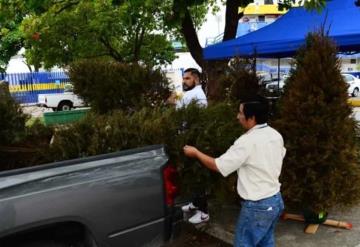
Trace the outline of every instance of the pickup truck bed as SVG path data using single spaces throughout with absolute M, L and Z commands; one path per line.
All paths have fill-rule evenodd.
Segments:
M 57 244 L 52 246 L 80 246 L 103 247 L 159 246 L 171 235 L 173 220 L 172 196 L 174 196 L 171 177 L 173 170 L 168 164 L 168 157 L 163 146 L 151 146 L 144 148 L 55 163 L 47 165 L 0 173 L 0 246 L 46 246 L 53 242 Z

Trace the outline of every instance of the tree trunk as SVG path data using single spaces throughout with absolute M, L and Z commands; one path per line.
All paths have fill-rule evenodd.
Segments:
M 185 39 L 188 48 L 191 54 L 194 59 L 202 69 L 207 81 L 206 90 L 207 88 L 207 94 L 209 101 L 216 101 L 220 99 L 219 91 L 220 85 L 218 81 L 219 76 L 221 76 L 224 70 L 224 67 L 227 66 L 229 59 L 221 60 L 209 61 L 205 61 L 203 55 L 203 49 L 200 44 L 198 38 L 190 13 L 187 7 L 184 11 L 184 16 L 181 23 L 181 31 Z M 243 15 L 238 13 L 238 10 L 241 5 L 241 1 L 237 0 L 227 0 L 226 5 L 226 20 L 224 32 L 223 41 L 234 39 L 236 36 L 239 18 Z
M 234 39 L 236 36 L 239 19 L 243 16 L 243 13 L 238 13 L 240 5 L 240 1 L 238 0 L 227 0 L 226 5 L 225 25 L 224 33 L 223 37 L 223 41 Z
M 28 68 L 30 73 L 34 72 L 32 70 L 32 69 L 31 65 L 24 61 L 23 62 L 27 67 Z

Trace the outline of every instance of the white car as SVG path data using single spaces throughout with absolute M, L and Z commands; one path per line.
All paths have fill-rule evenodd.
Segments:
M 285 84 L 285 81 L 284 80 L 280 80 L 280 82 L 276 81 L 274 81 L 270 83 L 266 84 L 266 89 L 267 91 L 272 93 L 273 92 L 277 92 L 280 88 L 280 91 L 282 91 Z
M 55 111 L 61 111 L 70 110 L 73 108 L 86 106 L 83 100 L 77 95 L 72 92 L 72 86 L 70 85 L 66 85 L 64 92 L 64 93 L 42 94 L 38 94 L 38 101 L 37 105 L 40 106 L 44 107 L 51 108 Z
M 349 86 L 348 88 L 348 92 L 349 96 L 357 97 L 360 96 L 360 79 L 350 74 L 343 73 L 342 75 L 345 81 Z
M 72 108 L 81 107 L 85 106 L 83 100 L 73 93 L 71 92 L 64 92 L 66 93 L 45 94 L 39 94 L 38 97 L 38 104 L 36 105 L 44 107 L 51 108 L 55 111 L 60 111 L 71 110 Z
M 260 80 L 259 83 L 260 85 L 264 85 L 272 81 L 272 77 L 270 73 L 265 71 L 257 71 L 256 73 Z

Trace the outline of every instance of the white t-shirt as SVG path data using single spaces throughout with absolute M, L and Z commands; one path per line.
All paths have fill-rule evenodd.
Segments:
M 207 105 L 207 101 L 206 96 L 203 90 L 202 89 L 201 85 L 197 85 L 192 89 L 188 91 L 186 91 L 181 99 L 176 102 L 176 109 L 178 109 L 184 107 L 188 105 L 193 101 L 200 106 L 202 106 L 206 107 Z
M 286 152 L 281 134 L 266 124 L 261 125 L 257 125 L 238 138 L 230 148 L 222 155 L 215 160 L 216 165 L 221 174 L 225 177 L 237 170 L 238 174 L 237 191 L 241 198 L 248 200 L 257 201 L 274 195 L 280 191 L 280 185 L 279 178 L 281 171 L 283 160 Z

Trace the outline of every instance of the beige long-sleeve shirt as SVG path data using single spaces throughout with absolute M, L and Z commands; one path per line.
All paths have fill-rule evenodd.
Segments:
M 236 170 L 238 174 L 237 191 L 242 199 L 255 201 L 260 200 L 274 195 L 280 191 L 280 185 L 279 178 L 281 171 L 283 161 L 286 151 L 281 134 L 266 124 L 261 125 L 257 125 L 238 138 L 234 143 L 224 154 L 217 158 L 215 160 L 216 165 L 221 174 L 226 177 Z

